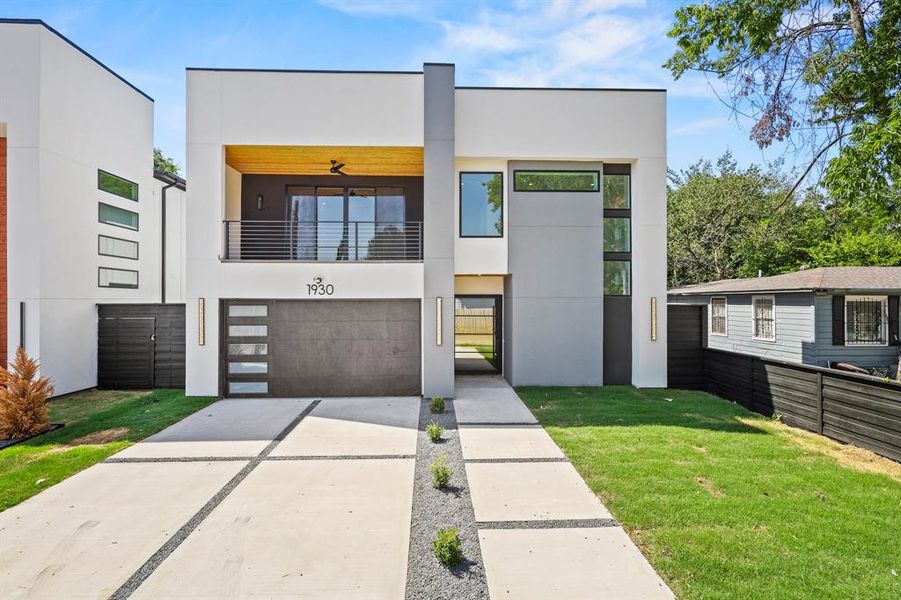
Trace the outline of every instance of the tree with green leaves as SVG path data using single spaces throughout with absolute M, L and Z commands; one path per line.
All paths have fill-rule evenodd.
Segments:
M 823 186 L 829 195 L 825 203 L 832 235 L 811 254 L 818 264 L 901 264 L 901 0 L 710 0 L 680 7 L 669 35 L 677 41 L 677 50 L 666 64 L 676 79 L 689 71 L 701 72 L 726 83 L 726 102 L 738 113 L 751 118 L 754 123 L 749 136 L 762 148 L 776 141 L 788 141 L 802 160 L 801 172 L 783 191 L 783 204 L 796 201 L 795 193 L 805 181 L 813 187 Z
M 714 165 L 707 161 L 701 161 L 680 172 L 670 172 L 668 191 L 668 236 L 669 286 L 676 286 L 722 279 L 757 276 L 758 272 L 769 275 L 795 270 L 814 261 L 809 250 L 828 234 L 829 225 L 816 197 L 811 196 L 798 203 L 781 203 L 790 182 L 774 168 L 765 171 L 755 165 L 741 170 L 730 154 L 726 153 Z
M 180 166 L 170 157 L 166 157 L 160 149 L 154 147 L 154 169 L 175 176 L 179 176 Z

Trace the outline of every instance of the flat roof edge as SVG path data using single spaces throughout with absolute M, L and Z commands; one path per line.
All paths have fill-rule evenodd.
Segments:
M 40 25 L 56 35 L 61 39 L 115 77 L 151 102 L 154 102 L 154 99 L 95 57 L 79 46 L 70 39 L 40 19 L 0 18 L 0 24 L 17 24 Z
M 254 68 L 228 68 L 206 67 L 186 67 L 186 71 L 236 72 L 286 73 L 337 74 L 377 74 L 400 75 L 422 75 L 423 71 L 405 71 L 359 70 L 337 70 L 315 69 L 276 69 Z
M 668 91 L 664 88 L 608 88 L 586 87 L 523 87 L 501 86 L 497 87 L 491 86 L 456 86 L 455 89 L 462 90 L 487 90 L 526 91 L 596 91 L 619 92 L 642 92 L 665 93 Z

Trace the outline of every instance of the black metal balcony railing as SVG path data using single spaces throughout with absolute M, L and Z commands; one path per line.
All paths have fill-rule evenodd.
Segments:
M 422 222 L 323 221 L 315 222 L 293 221 L 224 221 L 224 258 L 228 260 L 323 261 L 417 261 L 422 260 Z

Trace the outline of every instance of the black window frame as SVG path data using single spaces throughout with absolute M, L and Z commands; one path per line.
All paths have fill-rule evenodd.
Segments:
M 460 171 L 458 174 L 458 237 L 470 239 L 503 239 L 505 227 L 504 202 L 504 171 Z M 462 202 L 463 196 L 463 190 L 462 183 L 463 175 L 499 175 L 501 183 L 501 199 L 500 216 L 501 230 L 498 235 L 472 235 L 463 233 L 463 206 Z
M 140 223 L 140 213 L 126 209 L 110 204 L 102 202 L 98 202 L 98 222 L 102 224 L 118 227 L 131 231 L 139 231 Z M 106 206 L 115 209 L 135 214 L 137 218 L 136 220 L 137 226 L 133 228 L 119 223 L 106 221 L 101 218 L 101 214 L 102 206 Z
M 138 241 L 102 234 L 98 234 L 98 255 L 107 257 L 120 258 L 128 260 L 139 260 L 140 254 L 140 245 Z M 100 242 L 101 238 L 105 238 L 134 244 L 136 248 L 136 254 L 134 257 L 105 253 L 101 251 Z
M 97 181 L 98 190 L 135 202 L 139 202 L 139 185 L 138 183 L 105 170 L 98 168 Z M 134 186 L 134 198 L 101 187 L 101 175 L 104 174 L 125 182 Z
M 100 266 L 98 268 L 97 282 L 98 288 L 109 289 L 139 289 L 140 275 L 139 271 L 135 269 L 124 269 L 116 267 Z M 100 279 L 100 275 L 103 270 L 135 273 L 136 277 L 136 282 L 133 286 L 129 285 L 125 286 L 121 285 L 102 285 Z
M 602 189 L 602 174 L 600 170 L 594 169 L 515 169 L 513 172 L 513 191 L 528 193 L 532 192 L 543 193 L 577 193 L 588 194 L 601 193 Z M 578 190 L 556 189 L 521 189 L 517 186 L 516 177 L 517 173 L 590 173 L 596 175 L 597 189 L 593 190 Z

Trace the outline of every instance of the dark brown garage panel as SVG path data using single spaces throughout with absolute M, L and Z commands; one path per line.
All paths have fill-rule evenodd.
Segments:
M 221 372 L 223 376 L 223 395 L 234 396 L 307 397 L 326 396 L 392 396 L 421 395 L 421 338 L 420 302 L 415 300 L 241 300 L 224 302 L 223 340 Z

